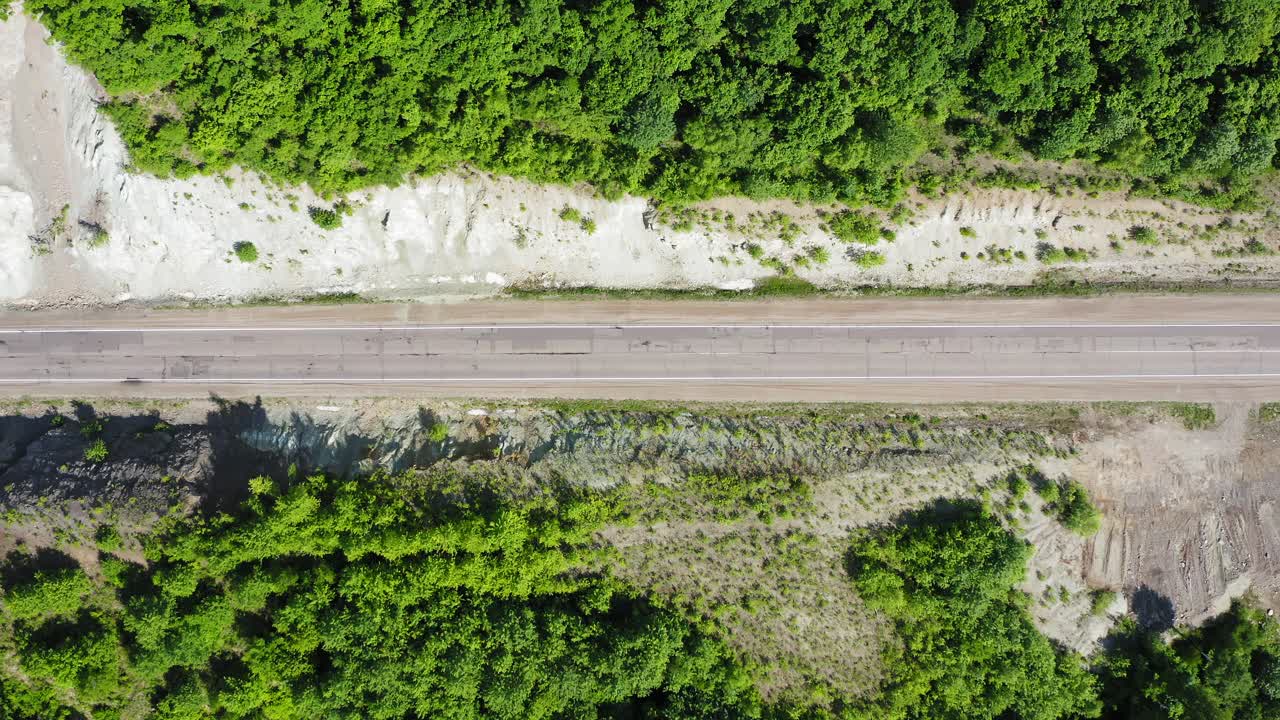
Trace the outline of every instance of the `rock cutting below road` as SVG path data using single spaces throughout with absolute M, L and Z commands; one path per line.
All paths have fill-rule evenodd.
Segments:
M 17 542 L 53 545 L 93 563 L 93 531 L 104 520 L 141 532 L 166 513 L 229 507 L 245 496 L 248 477 L 324 471 L 351 476 L 453 463 L 490 463 L 535 483 L 552 478 L 595 487 L 645 483 L 678 489 L 696 475 L 802 477 L 812 492 L 801 501 L 778 500 L 803 510 L 773 518 L 710 522 L 685 506 L 669 506 L 646 521 L 605 530 L 600 539 L 624 553 L 623 576 L 695 605 L 753 608 L 719 617 L 736 648 L 775 671 L 764 688 L 782 691 L 795 681 L 786 668 L 864 693 L 876 676 L 870 656 L 833 650 L 874 643 L 885 627 L 854 598 L 839 560 L 850 531 L 887 522 L 937 499 L 977 496 L 1004 510 L 1006 521 L 1037 546 L 1025 584 L 1033 615 L 1047 635 L 1089 653 L 1126 610 L 1152 625 L 1201 623 L 1250 590 L 1267 608 L 1280 604 L 1280 481 L 1280 421 L 1274 405 L 1071 404 L 1006 406 L 799 406 L 669 405 L 650 403 L 440 401 L 424 405 L 401 399 L 296 399 L 252 403 L 227 401 L 185 402 L 9 403 L 0 410 L 0 553 Z M 1105 518 L 1096 536 L 1080 538 L 1049 517 L 1034 493 L 1020 505 L 1008 500 L 1008 473 L 1030 464 L 1052 478 L 1072 478 L 1086 486 Z M 1113 590 L 1125 598 L 1099 614 L 1092 611 L 1091 592 Z M 101 439 L 107 458 L 93 463 L 84 452 Z M 778 563 L 801 564 L 771 576 Z
M 606 200 L 584 187 L 542 186 L 462 168 L 442 175 L 409 179 L 398 187 L 373 187 L 341 198 L 351 209 L 338 229 L 324 230 L 311 221 L 308 208 L 332 208 L 340 198 L 321 197 L 304 186 L 284 186 L 244 171 L 179 180 L 130 172 L 127 147 L 97 106 L 109 99 L 91 75 L 68 63 L 40 23 L 18 11 L 0 25 L 0 304 L 19 307 L 234 302 L 263 298 L 292 299 L 334 294 L 439 301 L 494 295 L 514 286 L 537 289 L 576 287 L 746 290 L 783 270 L 825 288 L 1011 286 L 1074 280 L 1111 283 L 1273 284 L 1280 279 L 1280 232 L 1273 212 L 1234 213 L 1075 187 L 1061 178 L 1083 178 L 1084 169 L 1048 163 L 1022 167 L 1047 179 L 1039 190 L 978 189 L 940 197 L 908 196 L 897 213 L 870 209 L 885 226 L 886 236 L 873 247 L 842 244 L 827 228 L 827 218 L 842 207 L 729 198 L 676 210 L 637 196 Z M 1154 246 L 1128 240 L 1135 227 L 1154 229 Z M 865 262 L 872 251 L 885 263 Z

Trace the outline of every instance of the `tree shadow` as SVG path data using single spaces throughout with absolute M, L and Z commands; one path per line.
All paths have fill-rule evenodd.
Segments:
M 1140 626 L 1146 631 L 1158 633 L 1173 628 L 1176 617 L 1174 605 L 1169 597 L 1144 584 L 1132 592 L 1129 600 L 1130 608 Z
M 51 548 L 41 548 L 32 553 L 16 550 L 9 552 L 0 563 L 0 587 L 13 588 L 25 584 L 33 579 L 37 573 L 80 568 L 79 563 L 71 556 Z

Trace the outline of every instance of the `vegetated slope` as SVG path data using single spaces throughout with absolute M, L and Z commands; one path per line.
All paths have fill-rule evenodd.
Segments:
M 607 196 L 636 191 L 678 201 L 727 194 L 886 203 L 900 193 L 904 170 L 945 131 L 978 148 L 1026 147 L 1043 158 L 1090 157 L 1139 176 L 1160 179 L 1244 179 L 1271 167 L 1280 135 L 1280 19 L 1271 0 L 1161 0 L 1136 6 L 1121 0 L 977 0 L 811 0 L 782 4 L 764 0 L 562 2 L 558 0 L 334 3 L 326 1 L 32 0 L 26 4 L 117 99 L 109 106 L 142 169 L 182 175 L 239 164 L 280 178 L 337 190 L 398 181 L 408 172 L 432 172 L 461 162 L 543 181 L 591 181 Z
M 1098 717 L 1105 699 L 1115 718 L 1175 706 L 1197 710 L 1195 717 L 1233 717 L 1277 710 L 1280 638 L 1268 616 L 1238 605 L 1219 625 L 1189 635 L 1172 648 L 1130 626 L 1120 651 L 1107 655 L 1100 676 L 1089 675 L 1079 654 L 1054 648 L 1030 623 L 1026 596 L 1013 589 L 1025 573 L 1030 548 L 973 501 L 916 514 L 899 528 L 858 535 L 850 544 L 847 595 L 858 593 L 894 620 L 900 637 L 883 648 L 888 674 L 881 692 L 867 700 L 822 694 L 763 705 L 746 666 L 688 615 L 614 579 L 609 569 L 617 558 L 590 539 L 602 523 L 624 521 L 629 507 L 624 492 L 528 486 L 494 462 L 343 481 L 323 476 L 251 479 L 249 500 L 234 512 L 171 518 L 156 532 L 126 539 L 109 523 L 95 531 L 94 561 L 82 566 L 52 550 L 10 552 L 0 566 L 0 711 L 13 720 L 62 718 L 343 717 L 554 718 L 1029 718 Z M 709 492 L 723 510 L 752 508 L 749 496 Z

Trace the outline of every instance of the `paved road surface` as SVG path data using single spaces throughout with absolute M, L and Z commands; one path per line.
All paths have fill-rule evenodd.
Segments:
M 1015 323 L 1000 314 L 1018 317 L 1018 301 L 986 302 L 983 323 L 871 322 L 645 323 L 464 324 L 344 323 L 360 312 L 337 309 L 327 323 L 271 309 L 222 326 L 217 315 L 155 313 L 137 317 L 132 328 L 117 315 L 110 324 L 66 317 L 40 324 L 41 315 L 0 314 L 0 387 L 7 392 L 75 393 L 78 387 L 113 387 L 119 395 L 159 384 L 192 392 L 227 386 L 261 389 L 336 386 L 412 393 L 414 388 L 453 389 L 453 394 L 521 394 L 542 387 L 545 394 L 688 397 L 688 388 L 706 388 L 712 396 L 776 399 L 790 387 L 809 389 L 792 395 L 809 399 L 956 399 L 956 388 L 971 388 L 962 399 L 1047 399 L 1057 397 L 1141 397 L 1170 399 L 1207 392 L 1248 399 L 1280 398 L 1280 313 L 1272 323 L 1256 318 L 1257 302 L 1240 311 L 1249 321 L 1098 322 L 1080 305 L 1082 321 L 1058 318 L 1037 324 Z M 1216 303 L 1210 312 L 1185 312 L 1193 318 L 1223 314 Z M 934 303 L 940 317 L 956 307 Z M 844 303 L 846 318 L 863 305 Z

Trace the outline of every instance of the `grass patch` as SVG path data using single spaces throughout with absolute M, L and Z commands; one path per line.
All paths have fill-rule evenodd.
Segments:
M 1159 245 L 1159 237 L 1155 230 L 1147 226 L 1134 225 L 1130 227 L 1128 231 L 1128 236 L 1130 240 L 1139 244 L 1150 246 Z
M 1170 413 L 1175 417 L 1181 420 L 1184 427 L 1188 430 L 1200 430 L 1209 428 L 1216 423 L 1216 413 L 1211 405 L 1191 403 L 1173 403 L 1170 407 Z

